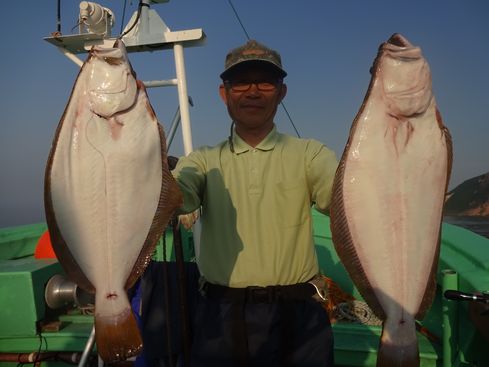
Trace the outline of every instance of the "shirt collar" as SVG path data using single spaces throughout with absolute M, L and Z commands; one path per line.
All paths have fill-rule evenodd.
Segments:
M 233 139 L 234 150 L 236 154 L 240 154 L 248 151 L 252 149 L 258 149 L 264 151 L 272 150 L 275 146 L 278 139 L 278 134 L 275 124 L 272 129 L 266 137 L 254 148 L 247 144 L 236 132 L 233 127 L 233 135 L 232 139 Z

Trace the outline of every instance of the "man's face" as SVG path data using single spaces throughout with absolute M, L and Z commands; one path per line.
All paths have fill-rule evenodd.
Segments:
M 286 94 L 286 87 L 275 73 L 270 73 L 270 71 L 253 68 L 254 69 L 246 69 L 234 74 L 220 86 L 220 94 L 227 107 L 229 115 L 235 122 L 237 126 L 249 129 L 261 128 L 265 126 L 272 126 L 277 107 Z

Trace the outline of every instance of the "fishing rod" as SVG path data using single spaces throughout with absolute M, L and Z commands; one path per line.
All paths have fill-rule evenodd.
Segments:
M 183 366 L 185 367 L 190 366 L 190 354 L 191 334 L 189 318 L 189 311 L 187 295 L 187 279 L 185 270 L 186 270 L 181 236 L 180 225 L 178 218 L 174 218 L 172 221 L 173 237 L 173 244 L 175 252 L 175 257 L 177 272 L 177 281 L 179 292 L 179 300 L 182 335 L 183 349 Z
M 482 303 L 489 304 L 489 293 L 469 293 L 460 291 L 452 290 L 446 290 L 444 293 L 444 297 L 450 300 L 459 301 L 465 301 L 478 302 Z M 489 315 L 489 310 L 485 312 Z
M 465 301 L 469 303 L 468 310 L 470 317 L 475 327 L 486 340 L 489 344 L 489 291 L 471 293 L 454 290 L 446 290 L 443 295 L 447 299 L 454 301 Z
M 166 230 L 162 237 L 162 245 L 163 257 L 162 270 L 163 274 L 164 294 L 163 306 L 164 310 L 164 315 L 166 319 L 166 344 L 168 351 L 168 362 L 171 367 L 175 366 L 175 361 L 173 360 L 172 341 L 172 332 L 170 306 L 170 279 L 168 265 L 167 253 L 166 234 Z

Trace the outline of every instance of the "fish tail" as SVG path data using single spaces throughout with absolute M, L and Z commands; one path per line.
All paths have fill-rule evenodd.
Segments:
M 377 367 L 419 367 L 420 363 L 418 345 L 414 323 L 406 323 L 402 324 L 398 324 L 395 328 L 389 328 L 385 323 L 381 335 L 377 358 Z
M 140 353 L 142 349 L 142 339 L 134 316 L 130 307 L 128 307 L 118 314 L 109 316 L 95 315 L 95 332 L 97 348 L 98 353 L 104 362 L 109 363 L 125 360 Z

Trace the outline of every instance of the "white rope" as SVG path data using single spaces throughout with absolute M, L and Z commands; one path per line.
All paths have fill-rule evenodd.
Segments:
M 337 320 L 342 320 L 351 322 L 355 322 L 368 325 L 381 325 L 382 321 L 377 317 L 365 302 L 356 300 L 340 303 L 335 307 L 334 313 Z

